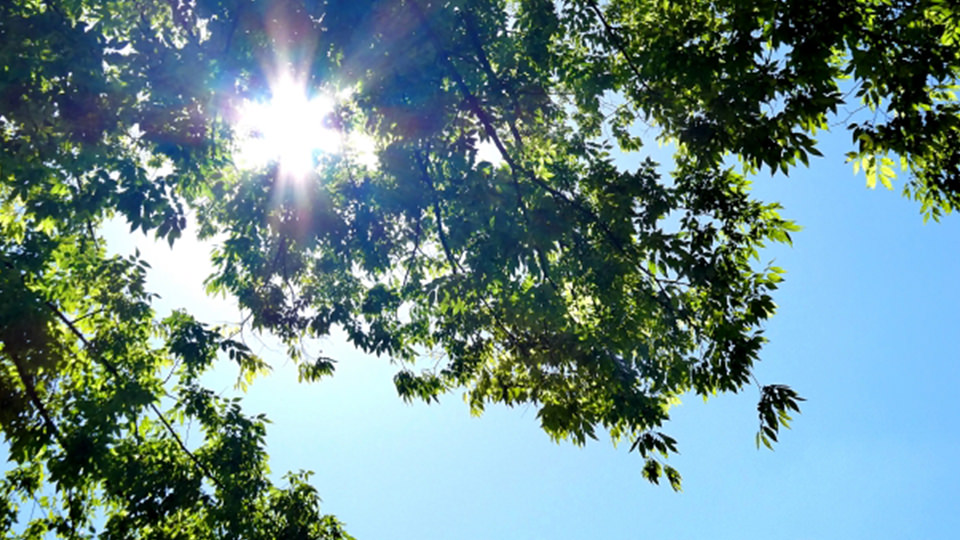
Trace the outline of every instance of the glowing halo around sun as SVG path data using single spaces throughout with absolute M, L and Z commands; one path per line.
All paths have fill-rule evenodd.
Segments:
M 246 101 L 242 104 L 234 127 L 238 137 L 236 160 L 240 167 L 249 169 L 263 166 L 276 161 L 281 177 L 303 180 L 315 169 L 318 154 L 336 154 L 342 151 L 344 141 L 341 133 L 329 126 L 329 118 L 334 110 L 334 100 L 330 97 L 321 95 L 309 97 L 305 85 L 289 77 L 281 77 L 271 87 L 271 98 L 266 101 Z

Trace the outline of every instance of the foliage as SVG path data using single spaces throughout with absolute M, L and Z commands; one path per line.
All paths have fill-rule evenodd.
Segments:
M 0 526 L 34 537 L 175 538 L 345 538 L 338 522 L 319 513 L 317 495 L 303 473 L 287 476 L 288 488 L 274 487 L 267 475 L 263 417 L 244 416 L 237 402 L 219 398 L 199 382 L 218 359 L 234 361 L 247 379 L 267 367 L 241 343 L 181 312 L 159 317 L 144 286 L 146 260 L 108 255 L 97 228 L 111 216 L 174 244 L 193 213 L 203 237 L 219 239 L 208 289 L 235 297 L 255 328 L 286 339 L 306 381 L 332 373 L 331 359 L 302 357 L 298 340 L 341 328 L 357 348 L 407 363 L 394 378 L 402 398 L 431 400 L 443 392 L 461 388 L 477 413 L 490 403 L 533 403 L 546 433 L 581 444 L 603 430 L 642 454 L 646 478 L 680 487 L 680 474 L 662 462 L 678 446 L 660 430 L 679 395 L 739 391 L 750 383 L 782 270 L 757 262 L 766 242 L 788 242 L 796 226 L 778 215 L 779 206 L 752 198 L 746 174 L 789 170 L 819 153 L 815 139 L 852 93 L 876 115 L 849 125 L 855 147 L 848 156 L 875 183 L 892 185 L 896 158 L 910 174 L 904 189 L 934 219 L 960 204 L 960 125 L 953 89 L 960 64 L 960 18 L 949 0 L 712 1 L 371 0 L 153 0 L 11 0 L 0 6 L 0 419 L 13 467 L 4 479 Z M 365 165 L 349 153 L 319 156 L 316 171 L 298 182 L 274 165 L 247 171 L 233 165 L 233 125 L 240 102 L 269 94 L 271 80 L 283 72 L 342 99 L 329 121 L 343 134 L 368 133 L 377 141 L 378 166 Z M 613 155 L 641 150 L 638 124 L 652 124 L 677 150 L 668 178 L 649 159 L 632 171 L 616 167 Z M 761 387 L 759 444 L 773 442 L 801 398 L 786 386 Z M 416 371 L 415 358 L 438 349 L 447 361 L 435 371 Z M 18 502 L 35 500 L 49 512 L 19 525 Z M 183 441 L 188 421 L 203 431 L 202 441 L 190 447 Z M 485 143 L 501 155 L 495 164 L 476 157 Z

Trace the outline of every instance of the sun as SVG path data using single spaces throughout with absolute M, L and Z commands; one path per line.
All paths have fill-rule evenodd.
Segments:
M 297 180 L 303 180 L 315 169 L 319 155 L 340 153 L 344 142 L 342 134 L 328 125 L 334 109 L 334 101 L 332 97 L 321 95 L 310 96 L 307 92 L 306 85 L 289 77 L 280 77 L 271 87 L 271 97 L 265 101 L 246 101 L 241 105 L 235 127 L 238 138 L 236 158 L 238 165 L 244 168 L 257 168 L 276 161 L 281 176 Z

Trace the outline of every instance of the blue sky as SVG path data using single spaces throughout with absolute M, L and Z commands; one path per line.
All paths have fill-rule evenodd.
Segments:
M 951 537 L 960 526 L 954 506 L 960 495 L 958 414 L 960 410 L 960 337 L 956 316 L 960 300 L 960 216 L 924 224 L 917 204 L 901 197 L 899 191 L 870 190 L 843 160 L 850 136 L 840 133 L 821 137 L 825 156 L 787 178 L 761 173 L 754 181 L 758 198 L 782 201 L 785 215 L 805 228 L 794 236 L 794 247 L 774 246 L 761 255 L 789 271 L 776 298 L 780 310 L 767 326 L 768 344 L 755 374 L 762 383 L 788 383 L 808 400 L 773 452 L 755 449 L 757 388 L 704 401 L 692 395 L 675 409 L 665 431 L 679 440 L 681 454 L 670 461 L 685 476 L 683 493 L 648 484 L 641 476 L 642 459 L 601 439 L 582 448 L 552 442 L 537 426 L 536 409 L 492 407 L 481 417 L 471 417 L 459 394 L 446 395 L 438 405 L 403 404 L 390 382 L 396 366 L 353 350 L 335 335 L 321 343 L 324 353 L 339 360 L 335 376 L 313 385 L 301 385 L 277 346 L 250 341 L 276 368 L 273 374 L 257 382 L 244 401 L 248 413 L 265 412 L 272 421 L 267 439 L 274 473 L 308 468 L 324 500 L 324 510 L 337 515 L 357 538 L 369 540 L 441 539 L 576 539 L 588 537 L 669 539 L 736 538 L 826 539 Z M 203 248 L 185 240 L 173 254 L 116 224 L 107 231 L 113 247 L 125 253 L 138 244 L 154 268 L 150 286 L 163 296 L 158 312 L 184 306 L 210 322 L 237 320 L 227 302 L 202 298 Z M 229 388 L 228 376 L 215 383 Z

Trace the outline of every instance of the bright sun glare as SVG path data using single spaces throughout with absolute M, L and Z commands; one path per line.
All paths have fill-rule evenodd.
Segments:
M 274 161 L 278 163 L 281 175 L 301 180 L 315 168 L 317 153 L 335 154 L 342 152 L 343 140 L 342 134 L 328 125 L 329 117 L 335 106 L 331 97 L 321 95 L 312 97 L 307 96 L 305 85 L 290 78 L 283 78 L 271 87 L 271 99 L 265 102 L 247 101 L 242 105 L 236 127 L 240 140 L 237 157 L 239 166 L 247 168 L 258 167 Z

